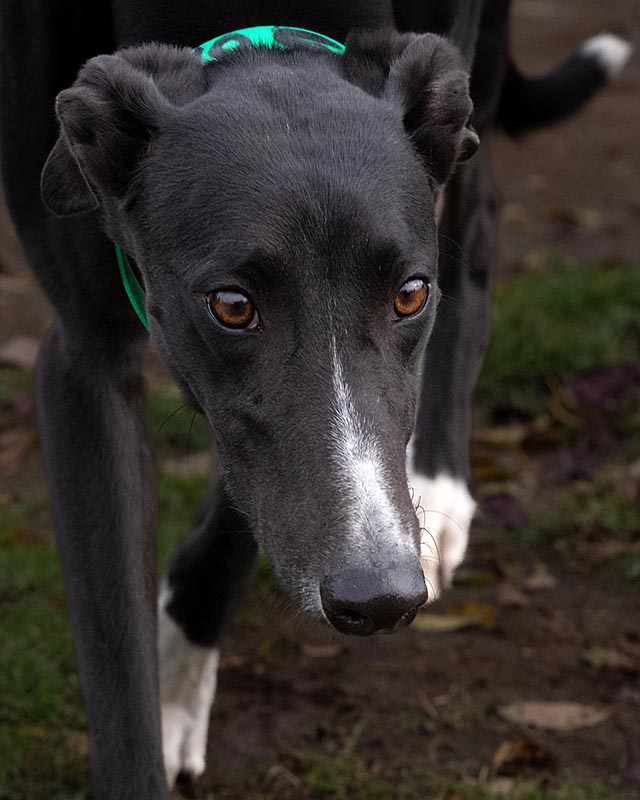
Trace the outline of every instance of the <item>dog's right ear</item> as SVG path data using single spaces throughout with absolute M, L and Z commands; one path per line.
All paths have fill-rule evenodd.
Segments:
M 60 135 L 45 164 L 41 178 L 41 195 L 46 206 L 57 216 L 68 216 L 95 210 L 107 199 L 123 200 L 144 154 L 157 134 L 166 115 L 176 113 L 176 106 L 183 103 L 186 95 L 194 95 L 202 91 L 204 80 L 199 58 L 187 50 L 152 45 L 123 51 L 113 56 L 100 56 L 87 61 L 73 86 L 59 94 L 56 101 L 56 113 L 59 124 Z
M 432 34 L 399 33 L 391 29 L 374 31 L 356 31 L 348 35 L 343 63 L 346 76 L 350 81 L 368 93 L 399 106 L 402 112 L 404 127 L 419 154 L 436 189 L 444 184 L 458 163 L 471 157 L 477 150 L 479 143 L 478 135 L 470 124 L 473 108 L 469 92 L 469 75 L 463 67 L 460 55 L 456 48 L 442 37 Z

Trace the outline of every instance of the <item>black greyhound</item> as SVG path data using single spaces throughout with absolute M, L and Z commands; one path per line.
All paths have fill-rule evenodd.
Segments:
M 470 161 L 479 141 L 470 121 L 482 136 L 497 122 L 514 132 L 561 118 L 584 102 L 625 61 L 629 45 L 614 36 L 597 37 L 553 75 L 535 82 L 522 78 L 508 60 L 508 0 L 358 0 L 219 2 L 15 0 L 1 4 L 1 114 L 2 170 L 9 206 L 28 258 L 59 317 L 42 349 L 38 370 L 38 404 L 56 524 L 90 725 L 96 793 L 102 798 L 165 798 L 179 770 L 201 773 L 222 626 L 250 577 L 258 546 L 262 546 L 285 589 L 306 611 L 344 633 L 361 634 L 408 625 L 420 605 L 436 596 L 463 556 L 474 505 L 467 488 L 469 401 L 486 341 L 487 290 L 496 208 L 485 145 Z M 148 337 L 128 300 L 114 254 L 114 242 L 134 261 L 124 279 L 148 320 L 152 340 L 190 403 L 205 415 L 217 437 L 222 466 L 194 531 L 172 561 L 156 620 L 155 548 L 156 480 L 144 411 L 143 368 Z M 194 47 L 222 33 L 259 25 L 296 26 L 346 43 L 346 50 L 310 33 L 271 30 L 275 45 L 252 47 L 250 36 L 229 38 L 208 64 Z M 414 426 L 419 383 L 423 383 L 409 467 L 415 499 L 426 509 L 424 542 L 407 482 L 406 451 Z

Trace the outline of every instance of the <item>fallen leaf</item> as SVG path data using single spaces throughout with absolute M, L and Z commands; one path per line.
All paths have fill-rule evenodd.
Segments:
M 506 202 L 502 208 L 501 219 L 503 224 L 507 227 L 512 228 L 520 228 L 526 225 L 528 221 L 528 215 L 527 210 L 523 205 L 511 202 Z
M 592 230 L 599 230 L 602 226 L 602 215 L 596 209 L 580 207 L 576 207 L 554 206 L 549 209 L 548 213 L 550 218 L 555 221 L 577 228 Z
M 492 759 L 492 767 L 496 774 L 513 776 L 522 771 L 524 767 L 543 768 L 550 768 L 555 766 L 556 761 L 555 757 L 541 746 L 524 736 L 517 739 L 504 740 L 499 746 Z
M 432 633 L 444 633 L 457 631 L 470 627 L 477 627 L 478 623 L 477 619 L 466 619 L 462 617 L 448 614 L 440 614 L 429 612 L 418 614 L 412 625 L 413 629 L 423 632 Z
M 431 632 L 435 633 L 456 631 L 471 627 L 481 627 L 487 629 L 493 629 L 496 624 L 496 612 L 489 604 L 474 601 L 457 606 L 453 606 L 446 614 L 439 614 L 428 611 L 421 611 L 413 623 L 414 628 L 422 632 Z
M 518 725 L 524 725 L 562 732 L 568 732 L 581 728 L 595 726 L 607 720 L 612 714 L 612 709 L 604 707 L 587 705 L 568 701 L 553 702 L 537 701 L 513 703 L 509 705 L 498 708 L 498 714 L 507 721 Z
M 601 563 L 609 561 L 622 555 L 638 552 L 640 552 L 640 542 L 634 542 L 617 539 L 595 541 L 581 540 L 576 543 L 576 552 L 585 559 L 593 563 Z
M 473 434 L 473 441 L 483 444 L 490 445 L 497 447 L 503 447 L 510 448 L 519 446 L 525 438 L 527 432 L 527 428 L 524 424 L 513 423 L 509 425 L 476 429 Z
M 499 777 L 487 782 L 486 789 L 490 792 L 492 796 L 503 797 L 509 798 L 513 796 L 513 792 L 515 785 L 515 781 L 513 778 L 505 777 Z
M 32 370 L 35 365 L 40 346 L 40 340 L 34 337 L 24 336 L 14 336 L 5 341 L 0 348 L 0 364 L 20 369 L 28 370 Z
M 557 581 L 543 562 L 536 562 L 530 575 L 522 581 L 523 588 L 532 591 L 546 590 L 551 589 L 557 586 Z
M 0 433 L 0 475 L 7 476 L 15 475 L 21 468 L 27 454 L 36 442 L 38 438 L 34 430 L 18 430 L 8 430 Z
M 84 731 L 70 731 L 66 737 L 66 743 L 69 750 L 83 758 L 87 758 L 90 753 L 90 743 L 89 734 Z
M 308 657 L 317 659 L 337 657 L 343 649 L 340 646 L 334 643 L 322 643 L 302 642 L 300 647 L 303 654 Z
M 584 651 L 581 658 L 587 663 L 597 669 L 618 669 L 629 672 L 636 672 L 637 666 L 629 655 L 615 649 L 595 646 Z
M 526 595 L 510 582 L 504 581 L 497 587 L 496 594 L 497 601 L 500 606 L 517 608 L 525 606 L 529 604 L 529 600 Z
M 267 772 L 265 779 L 266 785 L 273 787 L 274 784 L 283 783 L 288 786 L 299 787 L 301 784 L 301 780 L 285 766 L 281 764 L 274 764 Z

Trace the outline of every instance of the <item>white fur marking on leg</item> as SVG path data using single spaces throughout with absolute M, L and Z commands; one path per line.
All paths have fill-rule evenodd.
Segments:
M 444 473 L 432 478 L 408 470 L 408 481 L 417 515 L 421 526 L 421 561 L 429 594 L 429 602 L 436 600 L 451 582 L 455 570 L 463 560 L 468 542 L 470 525 L 477 504 L 471 496 L 464 481 Z M 411 460 L 413 449 L 410 443 L 408 453 Z
M 609 78 L 613 78 L 619 73 L 630 58 L 633 48 L 630 42 L 614 34 L 606 33 L 595 36 L 584 42 L 581 48 L 581 54 L 596 59 Z
M 160 696 L 161 702 L 163 752 L 168 785 L 172 788 L 179 772 L 183 770 L 198 776 L 204 771 L 209 717 L 210 710 L 215 694 L 219 656 L 219 649 L 202 647 L 189 642 L 179 625 L 167 614 L 166 606 L 170 599 L 170 591 L 165 588 L 160 592 L 158 625 L 159 639 Z

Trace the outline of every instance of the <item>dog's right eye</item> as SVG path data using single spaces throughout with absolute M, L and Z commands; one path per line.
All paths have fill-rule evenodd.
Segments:
M 227 328 L 237 330 L 255 328 L 258 323 L 258 316 L 254 304 L 250 298 L 237 289 L 228 288 L 210 292 L 207 296 L 207 305 L 210 313 L 218 323 Z

